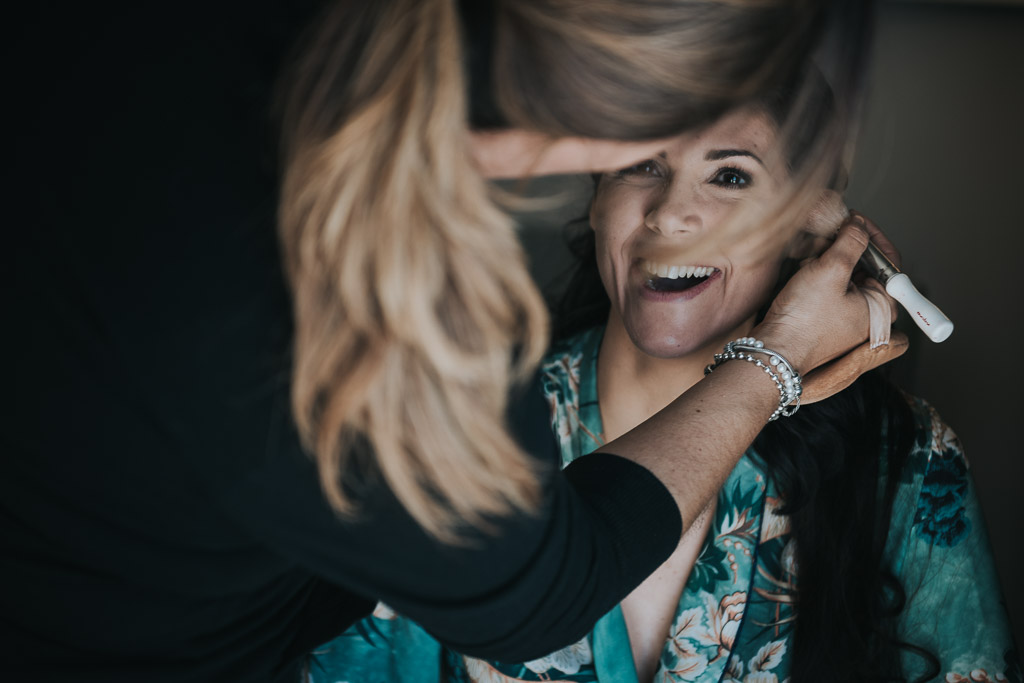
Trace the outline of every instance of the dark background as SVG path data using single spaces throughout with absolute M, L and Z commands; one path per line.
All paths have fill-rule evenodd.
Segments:
M 1024 644 L 1024 529 L 1022 507 L 1024 472 L 1024 378 L 1022 280 L 1024 273 L 1024 2 L 930 2 L 881 2 L 869 82 L 870 92 L 847 196 L 848 204 L 873 218 L 902 250 L 904 271 L 957 325 L 951 339 L 935 345 L 918 333 L 896 373 L 905 388 L 929 400 L 963 440 L 981 499 L 1017 643 Z M 547 287 L 570 261 L 561 241 L 562 223 L 585 212 L 589 181 L 577 177 L 535 180 L 530 193 L 562 198 L 552 210 L 519 214 L 523 237 L 537 282 Z

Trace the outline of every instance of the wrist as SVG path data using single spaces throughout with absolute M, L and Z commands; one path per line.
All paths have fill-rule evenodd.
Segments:
M 802 394 L 802 380 L 799 373 L 787 358 L 778 351 L 767 346 L 764 341 L 751 337 L 741 337 L 726 344 L 721 353 L 714 355 L 714 362 L 705 368 L 705 375 L 711 374 L 715 369 L 728 362 L 736 360 L 752 363 L 759 368 L 772 380 L 779 392 L 779 401 L 776 409 L 769 418 L 769 423 L 781 417 L 788 417 L 796 413 L 800 406 L 800 398 Z
M 751 335 L 764 342 L 765 346 L 774 350 L 786 358 L 795 370 L 802 375 L 816 367 L 812 360 L 813 348 L 807 344 L 806 340 L 792 330 L 776 324 L 761 323 L 752 330 Z

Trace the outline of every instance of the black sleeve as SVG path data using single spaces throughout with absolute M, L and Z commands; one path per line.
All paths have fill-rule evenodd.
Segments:
M 304 18 L 284 21 L 298 2 L 151 9 L 142 2 L 123 12 L 69 3 L 55 20 L 50 4 L 26 4 L 36 16 L 19 21 L 15 45 L 34 66 L 12 75 L 19 102 L 11 142 L 17 174 L 8 247 L 13 265 L 0 288 L 11 324 L 4 355 L 10 360 L 6 436 L 0 492 L 20 488 L 18 515 L 5 510 L 0 519 L 25 531 L 25 576 L 91 608 L 41 612 L 30 599 L 18 604 L 42 622 L 38 642 L 56 643 L 53 622 L 89 615 L 64 634 L 68 652 L 103 653 L 83 639 L 124 632 L 103 642 L 127 660 L 178 642 L 207 647 L 204 663 L 248 638 L 246 658 L 271 647 L 276 637 L 252 635 L 257 614 L 264 634 L 303 629 L 297 605 L 337 587 L 338 604 L 352 592 L 390 603 L 457 648 L 482 656 L 524 660 L 575 640 L 670 554 L 680 534 L 678 511 L 664 487 L 646 469 L 612 456 L 594 456 L 544 481 L 544 503 L 537 513 L 500 520 L 495 536 L 476 534 L 468 547 L 445 547 L 424 534 L 385 487 L 365 493 L 363 516 L 356 522 L 338 520 L 321 495 L 313 464 L 300 448 L 287 411 L 291 314 L 275 229 L 277 170 L 273 157 L 276 139 L 269 113 L 275 75 Z M 515 421 L 530 425 L 522 444 L 544 460 L 553 448 L 544 410 L 535 405 Z M 43 551 L 56 556 L 46 571 L 64 571 L 71 579 L 55 580 L 32 564 Z M 75 525 L 49 523 L 50 537 L 22 520 L 46 518 Z M 97 613 L 122 630 L 87 628 Z
M 230 512 L 255 535 L 318 574 L 367 597 L 383 601 L 420 624 L 448 646 L 473 656 L 525 662 L 580 639 L 596 621 L 669 557 L 678 542 L 682 527 L 678 509 L 664 486 L 647 469 L 614 455 L 594 454 L 575 462 L 561 474 L 553 469 L 544 484 L 544 503 L 534 516 L 523 514 L 498 520 L 496 534 L 469 533 L 461 546 L 446 546 L 429 537 L 406 512 L 385 486 L 372 487 L 363 497 L 363 512 L 356 521 L 339 521 L 320 496 L 314 466 L 307 457 L 297 454 L 292 458 L 278 458 L 231 491 L 225 501 Z M 533 394 L 534 405 L 519 414 L 521 442 L 534 445 L 534 453 L 546 458 L 555 450 L 539 394 Z M 523 422 L 532 412 L 533 424 Z

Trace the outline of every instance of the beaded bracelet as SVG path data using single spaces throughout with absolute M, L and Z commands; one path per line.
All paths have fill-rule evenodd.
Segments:
M 768 420 L 770 422 L 776 420 L 780 416 L 789 417 L 796 413 L 800 406 L 800 397 L 802 393 L 801 378 L 790 362 L 777 352 L 764 347 L 764 342 L 751 337 L 743 337 L 726 344 L 722 353 L 714 355 L 714 363 L 707 366 L 704 371 L 705 376 L 729 360 L 739 359 L 754 363 L 759 367 L 773 380 L 780 393 L 779 405 Z M 754 353 L 763 354 L 768 357 L 768 364 L 753 356 Z

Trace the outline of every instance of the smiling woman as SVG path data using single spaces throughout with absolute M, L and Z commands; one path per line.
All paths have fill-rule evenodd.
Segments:
M 322 649 L 312 680 L 371 681 L 387 670 L 393 678 L 488 683 L 554 680 L 586 682 L 676 681 L 765 683 L 786 680 L 925 680 L 944 673 L 946 680 L 1000 680 L 1015 658 L 984 531 L 959 441 L 927 403 L 900 393 L 881 376 L 870 375 L 841 394 L 766 427 L 686 533 L 670 559 L 597 624 L 585 639 L 548 656 L 522 663 L 483 661 L 442 648 L 409 620 L 382 611 Z M 603 319 L 561 339 L 544 360 L 544 387 L 564 465 L 584 457 L 644 422 L 705 375 L 705 367 L 726 341 L 750 335 L 759 314 L 784 275 L 787 259 L 804 257 L 813 240 L 802 230 L 758 259 L 744 243 L 708 239 L 726 230 L 737 215 L 764 215 L 795 173 L 769 108 L 758 106 L 737 110 L 699 133 L 679 137 L 651 159 L 599 177 L 589 215 L 588 248 L 578 267 L 592 285 L 584 294 L 603 305 Z M 700 260 L 688 256 L 697 242 L 705 242 Z
M 702 351 L 705 358 L 737 335 L 736 327 L 749 324 L 755 311 L 766 302 L 788 250 L 759 255 L 733 242 L 713 241 L 698 263 L 681 259 L 695 243 L 715 234 L 740 211 L 767 214 L 773 200 L 784 188 L 789 175 L 784 165 L 777 162 L 771 170 L 760 160 L 776 147 L 776 128 L 766 113 L 743 111 L 728 116 L 699 134 L 679 138 L 654 159 L 601 177 L 590 213 L 590 223 L 597 234 L 596 260 L 602 281 L 611 298 L 613 325 L 622 327 L 633 344 L 645 354 L 662 357 Z

